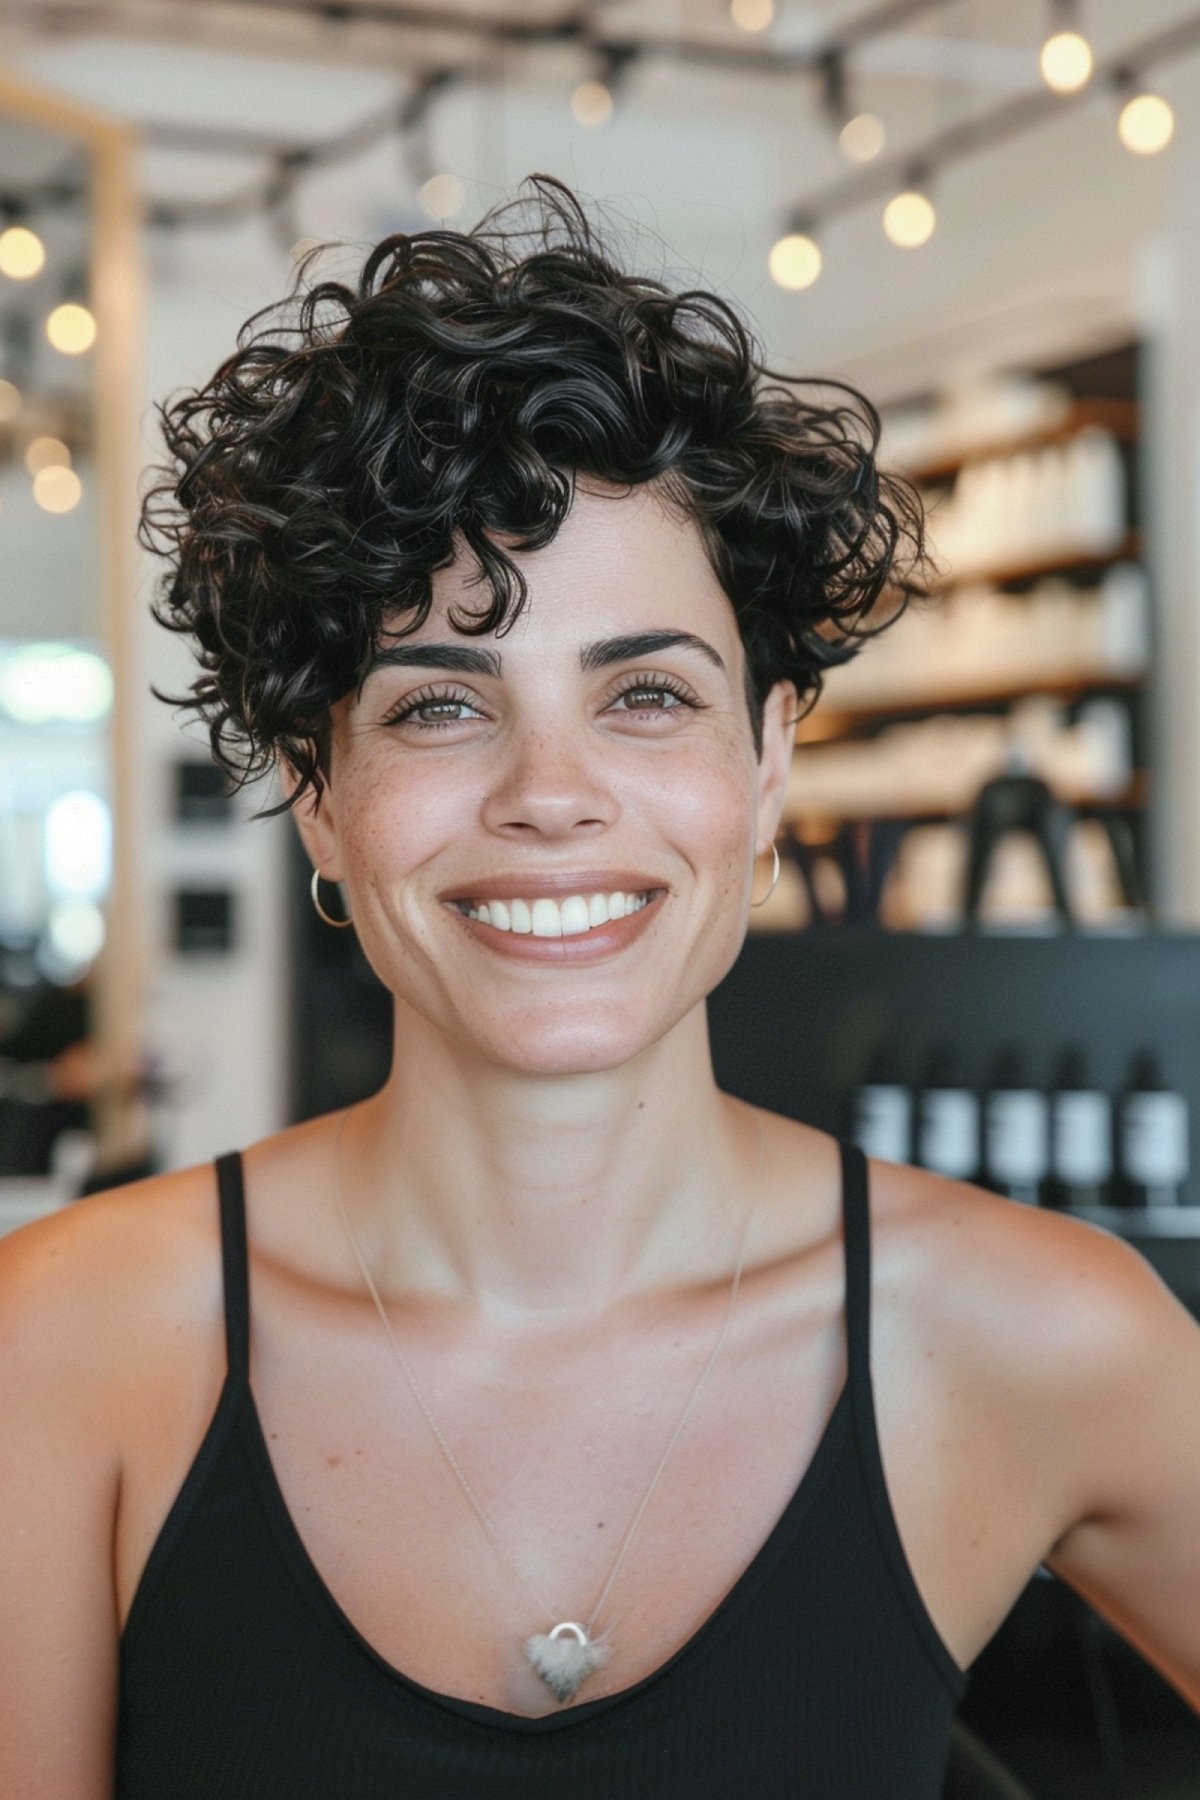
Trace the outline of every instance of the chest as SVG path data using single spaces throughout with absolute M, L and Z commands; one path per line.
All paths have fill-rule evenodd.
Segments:
M 638 1515 L 721 1324 L 720 1303 L 661 1326 L 493 1353 L 417 1319 L 396 1331 L 424 1409 L 390 1350 L 375 1313 L 338 1318 L 256 1270 L 251 1382 L 272 1482 L 312 1569 L 345 1617 L 386 1663 L 428 1688 L 533 1717 L 561 1707 L 525 1661 L 522 1639 L 564 1618 L 611 1629 L 611 1656 L 580 1693 L 589 1699 L 630 1686 L 661 1666 L 695 1635 L 752 1563 L 819 1458 L 847 1374 L 840 1249 L 836 1242 L 798 1273 L 743 1287 L 735 1323 Z M 1037 1517 L 1022 1505 L 1017 1452 L 1001 1432 L 983 1433 L 920 1352 L 920 1332 L 884 1299 L 873 1323 L 875 1405 L 889 1500 L 914 1580 L 936 1628 L 960 1666 L 970 1662 L 1012 1604 L 1039 1557 Z M 224 1373 L 220 1337 L 201 1354 L 165 1356 L 127 1467 L 115 1549 L 120 1617 L 126 1617 L 151 1548 L 204 1435 Z

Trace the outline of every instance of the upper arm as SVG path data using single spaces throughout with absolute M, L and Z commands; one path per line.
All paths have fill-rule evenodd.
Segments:
M 1045 1559 L 1046 1565 L 1076 1589 L 1200 1711 L 1200 1325 L 1128 1242 L 1077 1221 L 1059 1219 L 1046 1265 L 1054 1286 L 1045 1303 L 1055 1306 L 1042 1385 L 1058 1435 L 1067 1521 Z
M 9 1800 L 110 1800 L 113 1786 L 118 1634 L 113 1574 L 113 1538 L 120 1478 L 120 1461 L 104 1370 L 112 1368 L 104 1340 L 114 1341 L 117 1307 L 109 1290 L 99 1207 L 91 1200 L 0 1238 L 0 1792 Z

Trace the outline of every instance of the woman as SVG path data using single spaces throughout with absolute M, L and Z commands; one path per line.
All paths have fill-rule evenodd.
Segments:
M 0 1484 L 0 1788 L 84 1800 L 150 1797 L 612 1794 L 935 1800 L 964 1673 L 1043 1560 L 1096 1602 L 1194 1703 L 1200 1691 L 1200 1331 L 1141 1259 L 1113 1236 L 910 1168 L 871 1162 L 822 1133 L 719 1093 L 710 1066 L 704 999 L 736 958 L 783 807 L 796 716 L 838 643 L 867 634 L 883 594 L 920 575 L 920 512 L 907 489 L 876 471 L 877 416 L 848 389 L 832 405 L 776 384 L 727 305 L 620 271 L 565 188 L 536 177 L 542 237 L 526 247 L 495 215 L 474 231 L 391 238 L 370 255 L 356 288 L 318 284 L 289 325 L 251 329 L 212 381 L 165 412 L 173 472 L 149 517 L 172 562 L 159 616 L 194 641 L 202 668 L 188 703 L 209 722 L 215 754 L 243 778 L 276 766 L 314 869 L 313 901 L 337 925 L 339 885 L 367 957 L 395 999 L 394 1066 L 379 1093 L 203 1166 L 137 1183 L 18 1233 L 0 1246 L 4 1479 Z

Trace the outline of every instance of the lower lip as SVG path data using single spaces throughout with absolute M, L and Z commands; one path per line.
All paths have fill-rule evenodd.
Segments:
M 460 912 L 452 905 L 448 908 L 475 939 L 501 955 L 529 963 L 548 963 L 555 965 L 586 963 L 606 957 L 627 947 L 644 932 L 666 893 L 661 892 L 634 913 L 585 932 L 561 937 L 543 937 L 503 930 Z

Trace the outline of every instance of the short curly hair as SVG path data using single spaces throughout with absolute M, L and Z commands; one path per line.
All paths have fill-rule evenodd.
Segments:
M 525 603 L 528 585 L 495 536 L 526 552 L 548 544 L 570 510 L 578 475 L 624 486 L 652 483 L 665 502 L 696 522 L 711 566 L 734 609 L 745 651 L 747 700 L 756 752 L 761 755 L 763 702 L 773 683 L 788 677 L 811 706 L 821 691 L 822 673 L 896 618 L 927 572 L 921 499 L 905 480 L 878 469 L 879 413 L 853 386 L 788 377 L 765 366 L 755 336 L 727 302 L 705 289 L 679 290 L 621 267 L 568 186 L 535 174 L 467 233 L 441 229 L 390 235 L 371 250 L 353 287 L 329 278 L 306 287 L 312 252 L 286 298 L 245 321 L 234 352 L 202 387 L 176 395 L 158 409 L 169 457 L 143 500 L 140 540 L 169 563 L 151 611 L 160 623 L 192 638 L 200 673 L 185 696 L 155 693 L 205 720 L 214 757 L 237 788 L 285 758 L 300 779 L 276 814 L 329 777 L 330 705 L 360 684 L 384 633 L 418 629 L 431 609 L 431 576 L 467 547 L 491 599 L 450 621 L 463 634 L 503 633 Z M 531 201 L 538 215 L 532 228 L 508 225 Z M 895 604 L 873 624 L 885 592 Z

